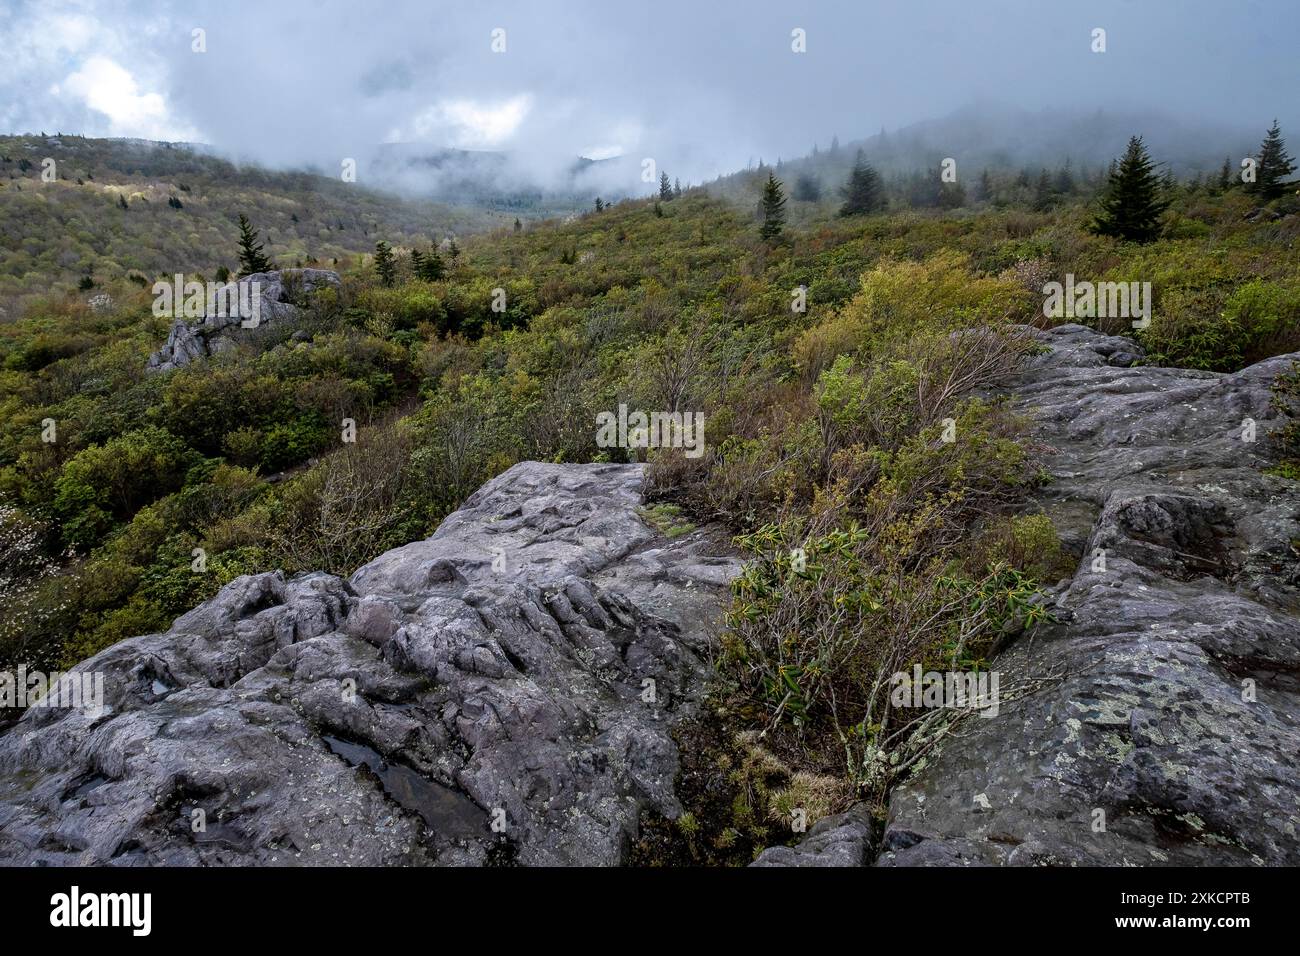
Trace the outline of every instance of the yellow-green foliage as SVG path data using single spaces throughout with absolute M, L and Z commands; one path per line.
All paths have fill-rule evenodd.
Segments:
M 832 317 L 804 332 L 793 346 L 793 359 L 808 373 L 814 376 L 840 355 L 872 347 L 872 343 L 886 337 L 913 334 L 917 329 L 946 330 L 1029 318 L 1035 303 L 1026 288 L 1005 277 L 973 275 L 968 254 L 955 250 L 943 250 L 923 261 L 887 260 L 863 276 L 859 293 Z

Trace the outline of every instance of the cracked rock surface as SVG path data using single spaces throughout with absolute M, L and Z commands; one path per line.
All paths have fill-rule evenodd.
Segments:
M 290 578 L 278 572 L 241 577 L 162 633 L 122 641 L 76 668 L 105 674 L 104 711 L 34 709 L 0 737 L 0 864 L 617 864 L 644 808 L 674 817 L 681 811 L 673 790 L 678 758 L 670 727 L 691 710 L 706 677 L 705 655 L 738 563 L 719 528 L 705 527 L 669 542 L 640 520 L 642 466 L 520 463 L 482 487 L 428 539 L 385 553 L 346 580 L 319 572 Z
M 1300 577 L 1295 544 L 1300 538 L 1300 503 L 1293 483 L 1264 474 L 1266 436 L 1278 424 L 1268 387 L 1298 356 L 1277 356 L 1234 374 L 1129 366 L 1142 350 L 1133 342 L 1069 324 L 1040 335 L 1050 351 L 1036 358 L 1013 388 L 1020 410 L 1036 419 L 1053 477 L 1038 499 L 1079 561 L 1076 572 L 1056 587 L 1055 623 L 1017 641 L 996 660 L 1004 697 L 999 717 L 964 720 L 923 769 L 893 791 L 879 865 L 1300 864 Z M 1057 674 L 1045 684 L 1024 683 L 1018 699 L 1005 699 L 1015 680 Z M 1253 421 L 1256 441 L 1243 441 Z

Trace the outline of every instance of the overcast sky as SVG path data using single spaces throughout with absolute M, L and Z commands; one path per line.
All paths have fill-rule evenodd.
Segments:
M 575 156 L 651 156 L 692 182 L 743 166 L 751 159 L 798 155 L 835 134 L 846 140 L 940 115 L 981 99 L 1027 108 L 1160 108 L 1183 117 L 1264 127 L 1274 117 L 1300 124 L 1300 2 L 1296 0 L 671 0 L 549 0 L 436 2 L 304 0 L 0 0 L 0 132 L 61 132 L 198 141 L 267 163 L 336 165 L 342 157 L 367 155 L 377 142 L 405 141 L 521 151 L 542 165 Z M 1106 53 L 1092 52 L 1094 27 L 1106 30 Z M 806 31 L 806 53 L 791 50 L 795 29 Z M 493 52 L 493 30 L 504 29 L 505 52 Z M 206 52 L 194 52 L 194 29 L 205 30 Z

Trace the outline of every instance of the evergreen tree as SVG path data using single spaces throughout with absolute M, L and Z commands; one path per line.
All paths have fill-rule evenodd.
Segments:
M 978 198 L 986 202 L 992 202 L 994 191 L 990 174 L 988 169 L 984 168 L 980 175 L 978 183 Z
M 1130 139 L 1126 152 L 1108 183 L 1101 210 L 1092 227 L 1098 233 L 1129 241 L 1148 242 L 1158 238 L 1160 231 L 1160 217 L 1169 204 L 1168 200 L 1161 198 L 1161 182 L 1148 155 L 1140 137 L 1135 136 Z
M 393 286 L 395 279 L 395 262 L 389 245 L 384 240 L 380 240 L 376 243 L 375 260 L 375 268 L 384 286 Z
M 1218 176 L 1217 186 L 1220 191 L 1225 191 L 1232 186 L 1232 167 L 1230 157 L 1225 157 L 1225 159 Z
M 785 212 L 784 208 L 786 201 L 782 189 L 783 184 L 775 178 L 774 173 L 769 173 L 769 177 L 764 187 L 762 200 L 763 222 L 760 232 L 760 237 L 766 241 L 772 241 L 780 236 L 785 221 Z
M 861 150 L 859 150 L 855 164 L 848 181 L 842 191 L 845 201 L 840 211 L 841 216 L 865 214 L 876 211 L 885 205 L 882 183 L 878 174 L 866 160 Z
M 522 224 L 519 218 L 517 216 L 514 221 L 513 228 L 515 233 L 518 233 L 522 231 Z
M 241 276 L 272 271 L 273 266 L 270 260 L 263 252 L 263 245 L 259 240 L 258 233 L 254 230 L 246 217 L 242 213 L 238 216 L 240 232 L 238 257 L 240 265 Z
M 416 277 L 423 281 L 432 282 L 440 280 L 445 274 L 444 264 L 436 249 L 432 247 L 428 253 L 420 255 L 416 269 Z M 418 250 L 412 252 L 413 262 L 417 262 L 415 258 Z
M 1032 205 L 1036 211 L 1044 211 L 1054 206 L 1055 198 L 1052 183 L 1047 170 L 1043 168 L 1036 183 L 1034 197 Z
M 669 178 L 666 173 L 661 173 L 659 184 L 659 198 L 662 202 L 672 200 L 673 196 L 671 185 Z
M 680 178 L 674 180 L 673 197 L 676 198 L 681 196 L 682 192 L 682 188 L 680 182 Z
M 595 199 L 595 211 L 599 213 L 604 210 L 604 205 L 603 200 L 598 195 Z
M 1256 180 L 1252 187 L 1252 191 L 1257 193 L 1262 200 L 1267 201 L 1281 197 L 1290 188 L 1287 180 L 1296 167 L 1291 156 L 1287 154 L 1284 142 L 1281 137 L 1279 125 L 1276 118 L 1261 145 L 1256 172 Z
M 818 202 L 821 198 L 821 186 L 819 181 L 812 175 L 804 173 L 797 176 L 792 194 L 794 199 L 801 202 Z
M 937 200 L 939 207 L 946 209 L 953 209 L 963 207 L 966 203 L 966 192 L 964 186 L 959 182 L 946 182 L 940 184 Z
M 1056 193 L 1062 196 L 1069 196 L 1074 192 L 1075 186 L 1075 181 L 1069 159 L 1067 159 L 1065 163 L 1056 173 L 1053 186 Z

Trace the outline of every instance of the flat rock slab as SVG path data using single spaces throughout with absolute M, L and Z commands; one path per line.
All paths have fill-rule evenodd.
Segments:
M 1071 324 L 1040 335 L 1048 348 L 1013 387 L 1019 409 L 1037 420 L 1053 477 L 1038 499 L 1080 561 L 1075 573 L 1056 587 L 1055 623 L 1019 640 L 997 659 L 1004 699 L 997 718 L 967 718 L 922 769 L 893 792 L 879 865 L 1111 864 L 1115 865 L 1300 864 L 1300 578 L 1293 542 L 1300 540 L 1300 506 L 1295 483 L 1266 475 L 1265 441 L 1280 419 L 1270 405 L 1269 386 L 1298 356 L 1279 356 L 1233 374 L 1128 366 L 1140 348 Z M 1008 702 L 1007 690 L 1018 683 L 1023 693 Z
M 278 572 L 241 577 L 162 633 L 122 641 L 76 668 L 105 676 L 104 711 L 34 709 L 0 738 L 0 864 L 617 864 L 645 808 L 674 818 L 680 811 L 673 787 L 679 759 L 670 730 L 698 698 L 708 670 L 704 658 L 725 602 L 725 583 L 740 567 L 720 529 L 709 526 L 669 542 L 640 520 L 642 466 L 519 464 L 482 487 L 428 539 L 391 551 L 358 570 L 349 580 L 318 573 L 289 578 Z

